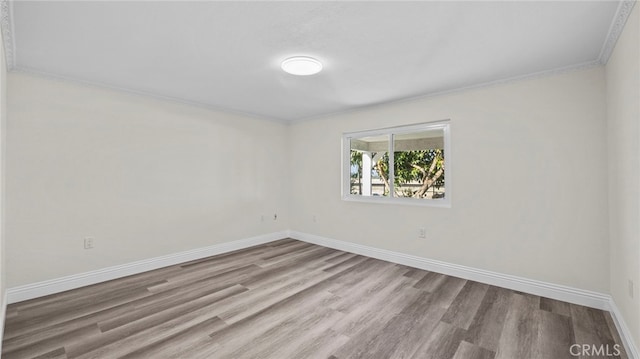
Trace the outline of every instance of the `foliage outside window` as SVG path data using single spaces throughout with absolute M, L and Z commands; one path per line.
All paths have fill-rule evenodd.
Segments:
M 389 203 L 402 203 L 435 206 L 450 206 L 451 189 L 450 166 L 450 131 L 448 122 L 436 122 L 375 130 L 348 133 L 343 135 L 343 199 L 350 200 Z

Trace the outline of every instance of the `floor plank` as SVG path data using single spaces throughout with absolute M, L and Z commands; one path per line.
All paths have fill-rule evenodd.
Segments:
M 476 282 L 468 281 L 451 304 L 442 319 L 445 322 L 456 326 L 463 329 L 468 330 L 476 314 L 489 287 L 488 285 Z
M 474 319 L 467 332 L 466 339 L 469 342 L 494 352 L 497 351 L 499 341 L 504 327 L 504 323 L 510 304 L 512 291 L 498 287 L 490 286 L 481 302 Z
M 361 256 L 290 239 L 282 240 L 168 267 L 8 306 L 2 352 L 2 358 L 271 358 L 275 359 L 300 358 L 402 358 L 473 359 L 515 358 L 550 359 L 569 358 L 569 347 L 574 344 L 618 345 L 624 351 L 609 313 L 598 310 Z
M 603 347 L 606 352 L 611 353 L 615 352 L 615 348 L 616 342 L 615 337 L 612 333 L 605 317 L 605 312 L 595 309 L 572 304 L 570 305 L 573 328 L 575 336 L 575 342 L 578 344 L 586 344 L 593 345 L 597 347 Z M 604 355 L 589 355 L 590 358 L 619 358 L 623 355 L 618 356 Z
M 526 358 L 535 359 L 536 347 L 539 343 L 538 336 L 540 322 L 539 315 L 539 309 L 533 305 L 529 297 L 515 293 L 514 292 L 511 296 L 510 305 L 504 323 L 496 354 L 496 359 L 501 359 Z
M 572 323 L 569 317 L 542 310 L 538 312 L 539 316 L 538 336 L 537 340 L 538 344 L 535 350 L 535 356 L 541 358 L 556 358 L 560 359 L 565 358 L 569 359 L 573 357 L 568 349 L 575 343 L 575 337 L 573 331 Z
M 445 322 L 438 322 L 438 324 L 424 344 L 420 345 L 412 357 L 416 359 L 425 358 L 435 358 L 448 359 L 453 358 L 464 337 L 464 332 L 463 330 Z
M 495 357 L 495 353 L 491 351 L 481 347 L 470 343 L 462 340 L 453 358 L 454 359 L 491 359 Z

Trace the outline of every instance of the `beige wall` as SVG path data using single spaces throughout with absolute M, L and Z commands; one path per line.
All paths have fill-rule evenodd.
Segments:
M 12 287 L 229 241 L 283 230 L 289 228 L 286 198 L 289 193 L 287 188 L 286 125 L 103 89 L 18 73 L 10 73 L 8 85 L 9 118 L 7 135 L 7 216 L 6 221 L 8 286 Z M 95 249 L 83 250 L 84 236 L 95 237 Z M 278 213 L 278 221 L 272 221 L 273 213 Z
M 291 127 L 292 200 L 292 229 L 303 232 L 478 268 L 600 292 L 608 292 L 609 287 L 607 178 L 602 166 L 606 163 L 605 82 L 603 67 L 566 74 L 500 85 L 443 96 L 419 99 L 295 124 Z M 443 119 L 451 119 L 452 147 L 452 209 L 344 202 L 340 196 L 341 133 Z M 427 240 L 417 240 L 418 229 L 426 226 Z
M 637 289 L 640 285 L 640 150 L 639 142 L 640 134 L 640 6 L 636 5 L 626 24 L 623 32 L 606 67 L 607 89 L 609 170 L 610 238 L 610 261 L 611 265 L 610 292 L 635 339 L 636 346 L 640 346 L 640 293 Z M 634 299 L 629 295 L 628 280 L 635 282 Z
M 0 326 L 0 350 L 1 348 L 5 313 L 4 309 L 7 303 L 5 303 L 5 294 L 7 286 L 6 281 L 5 240 L 5 192 L 5 159 L 6 131 L 7 103 L 6 89 L 7 81 L 7 74 L 5 58 L 3 39 L 0 44 Z
M 597 68 L 393 104 L 288 125 L 21 73 L 9 74 L 6 151 L 6 219 L 0 233 L 6 232 L 6 272 L 4 257 L 4 236 L 0 236 L 0 289 L 22 285 L 228 241 L 289 229 L 454 263 L 613 295 L 636 340 L 640 344 L 640 223 L 640 125 L 639 11 L 637 5 L 606 68 Z M 437 208 L 345 202 L 340 199 L 341 133 L 450 118 L 452 127 L 452 208 Z M 85 251 L 81 245 L 85 236 L 95 237 L 95 249 Z M 628 279 L 635 281 L 635 299 L 628 296 Z M 418 227 L 427 228 L 427 240 L 417 239 Z M 6 76 L 2 62 L 0 80 Z M 2 121 L 7 107 L 2 101 Z M 608 163 L 608 173 L 601 168 Z

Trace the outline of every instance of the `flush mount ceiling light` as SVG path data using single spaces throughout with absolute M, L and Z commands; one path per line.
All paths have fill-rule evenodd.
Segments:
M 300 76 L 304 76 L 316 74 L 322 70 L 322 64 L 317 60 L 313 58 L 309 57 L 299 56 L 288 58 L 282 62 L 281 67 L 287 73 Z

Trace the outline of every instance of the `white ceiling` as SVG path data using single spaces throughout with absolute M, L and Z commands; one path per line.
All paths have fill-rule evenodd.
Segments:
M 601 64 L 606 60 L 634 2 L 604 1 L 553 1 L 383 2 L 256 2 L 118 1 L 65 2 L 50 1 L 13 1 L 3 5 L 3 30 L 10 69 L 41 73 L 273 119 L 298 120 L 377 104 L 471 87 L 498 81 Z M 280 61 L 292 55 L 312 55 L 323 62 L 325 69 L 319 74 L 302 78 L 281 72 Z

